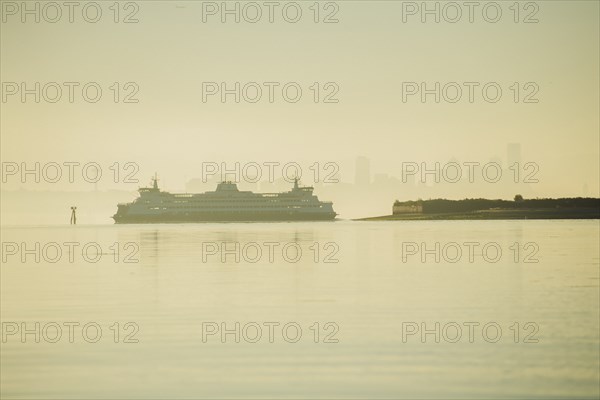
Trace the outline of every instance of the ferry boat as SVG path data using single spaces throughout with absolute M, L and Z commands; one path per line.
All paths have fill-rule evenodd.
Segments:
M 249 191 L 240 191 L 235 183 L 228 181 L 219 183 L 215 191 L 194 194 L 182 193 L 170 193 L 159 189 L 156 176 L 154 177 L 152 187 L 139 188 L 139 197 L 131 203 L 121 203 L 113 217 L 115 223 L 175 223 L 221 221 L 236 222 L 263 221 L 306 221 L 333 220 L 336 216 L 332 203 L 320 201 L 317 196 L 313 194 L 314 187 L 300 187 L 298 179 L 294 179 L 294 186 L 290 191 L 281 193 L 256 193 Z

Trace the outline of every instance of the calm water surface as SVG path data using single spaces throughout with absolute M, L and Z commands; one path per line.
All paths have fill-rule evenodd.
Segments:
M 1 346 L 1 398 L 157 398 L 395 398 L 599 398 L 599 221 L 465 221 L 359 222 L 341 221 L 332 223 L 231 224 L 2 227 L 1 310 L 4 337 Z M 77 243 L 71 262 L 66 243 Z M 203 328 L 220 330 L 203 338 Z M 35 323 L 40 322 L 39 343 L 36 343 Z M 72 344 L 67 323 L 74 322 Z M 101 327 L 101 336 L 96 338 L 95 323 Z M 23 327 L 33 332 L 21 337 Z M 87 260 L 81 250 L 87 244 Z M 56 325 L 62 326 L 58 340 Z M 231 332 L 221 336 L 222 327 Z M 258 339 L 256 326 L 262 327 Z

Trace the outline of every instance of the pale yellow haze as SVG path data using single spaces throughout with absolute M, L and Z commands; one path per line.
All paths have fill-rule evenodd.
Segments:
M 106 167 L 117 161 L 138 163 L 140 185 L 158 170 L 165 190 L 183 191 L 188 180 L 201 177 L 201 162 L 293 161 L 309 165 L 316 161 L 339 163 L 342 182 L 354 183 L 356 156 L 368 157 L 371 173 L 401 178 L 401 162 L 446 162 L 450 160 L 486 162 L 497 159 L 506 167 L 508 143 L 520 143 L 522 162 L 536 162 L 540 170 L 530 196 L 599 196 L 599 1 L 549 1 L 525 2 L 499 1 L 502 17 L 495 23 L 486 21 L 496 13 L 483 2 L 473 10 L 473 22 L 469 21 L 468 8 L 462 7 L 462 17 L 452 24 L 456 11 L 440 6 L 440 23 L 430 14 L 422 24 L 421 2 L 357 1 L 320 2 L 316 16 L 314 2 L 297 1 L 303 15 L 296 24 L 283 18 L 284 1 L 273 9 L 273 23 L 269 22 L 269 9 L 261 5 L 263 16 L 256 24 L 249 21 L 257 13 L 240 2 L 240 23 L 231 14 L 221 23 L 221 2 L 179 1 L 137 1 L 133 6 L 121 1 L 116 17 L 114 2 L 98 1 L 103 15 L 98 23 L 87 22 L 81 15 L 86 2 L 78 3 L 71 22 L 65 5 L 59 22 L 51 23 L 57 12 L 40 4 L 40 23 L 35 22 L 36 15 L 22 14 L 23 3 L 34 10 L 36 2 L 2 2 L 1 49 L 1 156 L 3 162 L 97 162 Z M 263 97 L 255 103 L 228 95 L 224 104 L 219 94 L 203 98 L 203 82 L 241 83 L 256 82 L 263 87 Z M 447 100 L 455 94 L 451 86 L 437 104 L 432 93 L 422 103 L 420 94 L 402 97 L 406 82 L 426 83 L 429 88 L 457 81 L 463 96 L 454 104 Z M 63 89 L 62 98 L 52 104 L 43 96 L 38 104 L 34 95 L 11 94 L 11 82 L 30 88 L 56 81 Z M 104 91 L 98 103 L 86 102 L 80 91 L 87 82 L 97 82 Z M 280 91 L 287 82 L 295 82 L 304 90 L 298 103 L 287 102 Z M 491 81 L 502 89 L 502 97 L 495 103 L 482 98 L 482 87 Z M 380 200 L 368 199 L 381 205 L 374 213 L 389 209 L 394 198 L 408 199 L 401 189 Z M 465 198 L 488 195 L 483 181 L 466 187 Z M 372 214 L 349 201 L 336 204 L 349 215 Z M 96 188 L 134 191 L 138 186 L 101 181 Z M 38 189 L 26 182 L 4 181 L 3 190 Z M 271 103 L 264 82 L 279 82 Z M 67 190 L 94 190 L 92 186 L 80 180 Z M 71 104 L 65 82 L 78 82 Z M 465 82 L 477 82 L 472 103 Z M 135 104 L 122 101 L 136 87 Z M 323 100 L 333 89 L 338 88 L 332 104 Z M 114 103 L 114 82 L 120 86 L 118 103 Z M 314 82 L 320 86 L 318 103 L 314 101 Z M 510 199 L 515 193 L 498 193 L 494 196 Z M 295 8 L 287 7 L 287 18 L 294 17 Z M 95 10 L 87 7 L 88 17 L 94 17 Z M 46 97 L 53 97 L 55 92 L 49 88 Z M 129 17 L 138 23 L 123 23 Z M 323 23 L 327 17 L 338 23 Z M 226 3 L 233 10 L 237 2 Z

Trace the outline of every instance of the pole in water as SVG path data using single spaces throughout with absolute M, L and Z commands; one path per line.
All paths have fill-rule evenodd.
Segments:
M 71 215 L 70 224 L 76 224 L 76 206 L 72 206 L 71 208 L 72 212 Z

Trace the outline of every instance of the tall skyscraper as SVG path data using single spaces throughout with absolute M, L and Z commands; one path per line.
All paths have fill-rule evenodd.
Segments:
M 361 186 L 365 186 L 370 184 L 371 180 L 370 173 L 370 160 L 364 156 L 360 156 L 356 158 L 355 165 L 355 185 Z
M 508 168 L 516 163 L 522 164 L 521 163 L 521 144 L 519 143 L 509 143 L 507 146 L 507 164 L 504 168 Z

